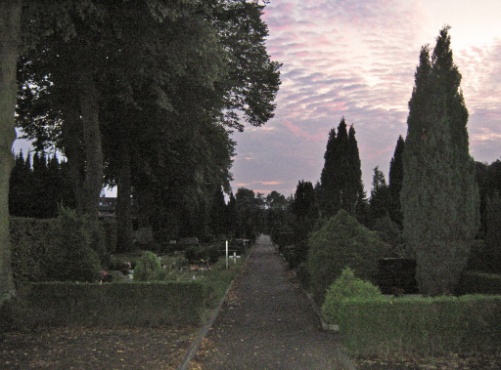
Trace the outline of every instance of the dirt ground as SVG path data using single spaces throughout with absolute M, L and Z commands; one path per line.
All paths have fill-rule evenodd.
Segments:
M 5 333 L 3 340 L 0 344 L 0 369 L 12 370 L 41 369 L 72 369 L 76 370 L 103 369 L 176 369 L 196 335 L 198 328 L 188 327 L 170 328 L 115 328 L 111 329 L 67 328 L 54 328 L 37 332 L 24 333 L 20 332 L 13 332 Z

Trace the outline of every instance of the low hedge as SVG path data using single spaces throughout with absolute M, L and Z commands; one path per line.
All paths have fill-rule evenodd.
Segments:
M 495 274 L 485 273 L 473 271 L 468 271 L 464 273 L 463 272 L 459 286 L 459 294 L 496 294 L 501 295 L 501 274 Z
M 212 290 L 208 285 L 195 282 L 172 282 L 99 284 L 89 283 L 78 284 L 65 282 L 31 283 L 23 289 L 11 310 L 14 314 L 12 318 L 14 326 L 35 327 L 80 325 L 87 326 L 147 326 L 197 324 L 202 322 L 207 307 L 211 301 Z
M 396 298 L 384 300 L 351 299 L 340 302 L 339 323 L 345 346 L 352 355 L 358 357 L 377 357 L 385 360 L 412 358 L 419 356 L 436 356 L 452 354 L 499 353 L 501 346 L 501 296 L 490 296 L 473 295 L 458 297 L 416 298 Z

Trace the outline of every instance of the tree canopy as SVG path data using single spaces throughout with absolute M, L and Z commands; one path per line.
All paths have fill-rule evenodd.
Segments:
M 408 128 L 403 157 L 404 173 L 401 196 L 405 242 L 414 251 L 417 261 L 417 278 L 421 293 L 432 295 L 454 292 L 461 273 L 466 264 L 471 243 L 478 229 L 478 192 L 475 181 L 474 162 L 469 155 L 467 126 L 468 114 L 460 88 L 461 76 L 453 61 L 448 27 L 441 30 L 431 57 L 427 47 L 423 47 L 420 54 L 420 61 L 415 74 L 415 86 L 409 103 Z

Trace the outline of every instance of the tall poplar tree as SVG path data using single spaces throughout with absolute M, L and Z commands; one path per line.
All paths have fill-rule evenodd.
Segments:
M 428 295 L 450 294 L 455 291 L 462 271 L 467 262 L 470 246 L 478 227 L 478 192 L 475 180 L 474 163 L 468 152 L 468 135 L 466 127 L 468 114 L 460 88 L 461 76 L 453 60 L 450 44 L 449 28 L 445 27 L 440 32 L 431 60 L 428 47 L 423 47 L 420 56 L 420 62 L 415 75 L 415 84 L 409 104 L 408 127 L 405 150 L 403 155 L 404 173 L 401 196 L 405 242 L 415 253 L 417 264 L 417 279 L 421 293 Z

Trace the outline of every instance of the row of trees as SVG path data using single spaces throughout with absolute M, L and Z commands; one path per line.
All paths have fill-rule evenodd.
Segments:
M 14 138 L 14 125 L 20 127 L 40 152 L 49 146 L 55 146 L 65 157 L 78 212 L 97 221 L 99 197 L 104 183 L 118 186 L 117 220 L 120 249 L 127 250 L 132 246 L 131 197 L 138 206 L 138 223 L 145 227 L 175 229 L 181 225 L 186 234 L 205 228 L 212 207 L 213 195 L 222 188 L 228 192 L 234 143 L 230 136 L 231 130 L 243 130 L 245 122 L 258 127 L 273 117 L 274 101 L 279 85 L 279 64 L 271 61 L 263 43 L 268 31 L 261 19 L 263 6 L 243 0 L 190 0 L 177 2 L 158 0 L 111 2 L 92 0 L 43 3 L 36 1 L 9 0 L 0 2 L 0 83 L 2 87 L 0 98 L 0 182 L 0 271 L 1 295 L 11 292 L 13 287 L 9 265 L 8 209 L 9 175 L 14 162 L 10 151 Z M 14 122 L 14 107 L 18 113 Z
M 57 217 L 60 206 L 75 208 L 75 200 L 68 171 L 68 167 L 66 162 L 61 162 L 56 156 L 48 157 L 35 153 L 32 158 L 29 154 L 25 159 L 22 152 L 16 155 L 14 166 L 11 173 L 10 180 L 9 207 L 10 215 L 19 217 L 42 218 L 53 218 Z
M 499 160 L 489 165 L 474 162 L 469 153 L 467 126 L 468 114 L 460 88 L 461 76 L 453 61 L 448 26 L 441 30 L 432 54 L 427 46 L 422 48 L 415 76 L 415 84 L 409 104 L 408 129 L 406 138 L 399 137 L 390 163 L 389 184 L 377 166 L 374 170 L 372 190 L 368 201 L 363 191 L 358 151 L 353 126 L 348 130 L 343 117 L 337 129 L 330 132 L 325 155 L 325 163 L 319 182 L 314 188 L 311 183 L 299 182 L 294 196 L 289 202 L 290 215 L 286 227 L 271 233 L 279 244 L 286 245 L 292 243 L 296 245 L 294 266 L 307 257 L 305 240 L 310 232 L 319 228 L 330 217 L 343 210 L 355 216 L 359 222 L 376 231 L 388 242 L 405 244 L 405 248 L 397 250 L 417 260 L 417 279 L 420 291 L 427 295 L 447 294 L 455 291 L 462 272 L 472 260 L 482 260 L 481 269 L 496 270 L 494 266 L 501 262 L 500 234 L 501 216 L 499 196 L 501 181 Z M 474 242 L 475 238 L 485 238 L 485 244 Z

